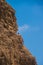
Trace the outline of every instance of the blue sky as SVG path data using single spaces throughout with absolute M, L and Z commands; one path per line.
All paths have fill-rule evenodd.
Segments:
M 18 33 L 19 31 L 22 36 L 24 40 L 24 44 L 27 48 L 29 51 L 30 49 L 30 51 L 33 55 L 34 57 L 35 55 L 38 65 L 43 65 L 43 0 L 6 0 L 16 11 L 16 15 L 18 27 L 18 30 L 19 28 Z

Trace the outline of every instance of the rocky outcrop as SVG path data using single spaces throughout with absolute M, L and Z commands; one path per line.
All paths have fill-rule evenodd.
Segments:
M 23 44 L 24 43 L 22 38 L 20 34 L 17 34 L 18 28 L 16 21 L 15 12 L 15 11 L 9 4 L 4 1 L 6 0 L 0 0 L 0 65 L 37 65 L 36 62 L 35 58 L 32 56 L 32 55 L 26 48 Z

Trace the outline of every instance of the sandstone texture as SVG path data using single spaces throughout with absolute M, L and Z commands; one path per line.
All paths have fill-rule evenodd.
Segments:
M 32 56 L 32 55 L 26 48 L 23 44 L 24 43 L 22 38 L 20 34 L 17 34 L 18 28 L 15 15 L 15 11 L 8 3 L 7 4 L 5 0 L 0 0 L 0 65 L 37 65 L 35 58 L 35 57 Z M 14 0 L 12 0 L 12 1 L 13 1 Z

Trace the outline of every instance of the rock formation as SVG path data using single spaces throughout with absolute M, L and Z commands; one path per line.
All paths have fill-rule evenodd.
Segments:
M 9 4 L 4 1 L 6 0 L 0 0 L 0 65 L 37 65 L 36 61 L 34 57 L 32 55 L 26 48 L 23 44 L 23 40 L 20 34 L 17 34 L 18 28 L 16 21 L 15 12 L 15 11 Z

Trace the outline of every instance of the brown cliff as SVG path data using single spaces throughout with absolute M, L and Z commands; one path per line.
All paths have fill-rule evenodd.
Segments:
M 16 33 L 18 29 L 17 23 L 16 22 L 15 11 L 10 5 L 5 2 L 5 0 L 0 0 L 0 65 L 37 65 L 36 62 L 35 58 L 32 56 L 32 55 L 26 48 L 23 44 L 23 40 L 21 36 L 21 35 Z

